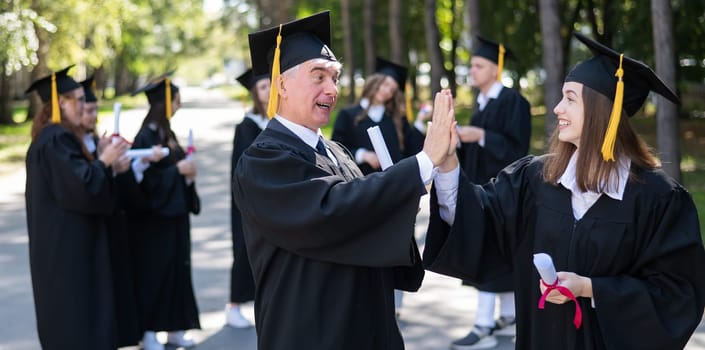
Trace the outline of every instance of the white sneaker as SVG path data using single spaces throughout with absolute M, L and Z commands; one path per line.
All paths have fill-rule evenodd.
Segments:
M 184 348 L 192 347 L 196 345 L 196 343 L 193 339 L 190 334 L 189 334 L 184 331 L 174 331 L 172 332 L 168 332 L 167 340 L 167 344 L 173 345 L 179 347 L 186 347 Z
M 164 345 L 159 342 L 156 335 L 156 332 L 152 331 L 146 331 L 143 336 L 142 345 L 144 350 L 165 350 Z
M 252 326 L 252 323 L 248 320 L 241 314 L 239 306 L 234 306 L 232 307 L 226 307 L 226 321 L 227 325 L 236 328 L 247 328 Z

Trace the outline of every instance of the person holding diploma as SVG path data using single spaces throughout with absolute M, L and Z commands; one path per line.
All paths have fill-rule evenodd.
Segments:
M 27 176 L 25 193 L 29 247 L 29 258 L 38 336 L 42 349 L 117 349 L 118 336 L 107 218 L 113 213 L 117 192 L 111 167 L 124 153 L 129 146 L 124 141 L 108 145 L 97 159 L 87 150 L 82 141 L 84 132 L 81 126 L 82 113 L 85 106 L 85 96 L 82 86 L 66 74 L 69 67 L 32 83 L 26 92 L 36 91 L 44 104 L 32 121 L 32 140 L 26 155 Z
M 413 128 L 409 123 L 412 111 L 405 106 L 402 90 L 407 80 L 408 68 L 377 56 L 375 73 L 367 77 L 360 101 L 355 105 L 342 109 L 337 115 L 331 139 L 340 143 L 352 153 L 363 174 L 368 174 L 382 169 L 367 132 L 368 128 L 375 126 L 379 127 L 392 160 L 395 163 L 404 158 L 415 155 L 422 149 L 425 129 L 424 121 L 431 116 L 429 111 L 420 111 Z
M 239 209 L 235 203 L 231 187 L 231 224 L 233 255 L 233 264 L 231 269 L 230 292 L 230 302 L 226 307 L 226 324 L 236 328 L 244 328 L 253 325 L 241 313 L 239 304 L 254 300 L 255 290 L 254 282 L 242 231 L 242 221 Z M 254 105 L 245 115 L 241 123 L 236 126 L 233 143 L 233 149 L 231 163 L 231 186 L 234 179 L 235 170 L 240 156 L 266 126 L 269 120 L 265 113 L 269 97 L 270 83 L 268 74 L 254 75 L 252 69 L 248 69 L 237 78 L 238 82 L 249 91 Z
M 451 135 L 455 133 L 452 114 L 447 111 L 452 99 L 448 91 L 437 94 L 436 101 L 446 112 L 443 116 L 435 114 L 422 151 L 393 165 L 385 171 L 363 176 L 355 162 L 341 146 L 322 138 L 320 128 L 328 123 L 338 96 L 337 84 L 341 66 L 330 48 L 330 15 L 327 11 L 249 35 L 251 59 L 255 75 L 272 73 L 268 115 L 275 116 L 241 157 L 235 172 L 233 193 L 242 217 L 244 236 L 256 286 L 255 301 L 255 322 L 259 350 L 286 349 L 337 349 L 396 350 L 405 348 L 394 314 L 394 288 L 415 292 L 420 286 L 424 273 L 413 235 L 413 230 L 420 197 L 426 193 L 425 185 L 431 178 L 434 165 L 449 153 Z
M 190 213 L 196 214 L 200 213 L 200 200 L 195 187 L 196 165 L 194 161 L 186 158 L 186 152 L 179 144 L 170 126 L 170 119 L 180 106 L 180 96 L 178 87 L 172 83 L 167 74 L 153 80 L 132 94 L 144 92 L 148 98 L 150 109 L 133 143 L 133 148 L 150 148 L 156 145 L 169 147 L 169 155 L 155 163 L 137 162 L 144 168 L 142 177 L 137 179 L 144 199 L 143 203 L 128 203 L 136 209 L 128 210 L 128 223 L 131 234 L 130 243 L 133 260 L 140 317 L 140 325 L 144 333 L 143 344 L 145 350 L 164 349 L 164 345 L 157 341 L 156 331 L 168 331 L 167 343 L 179 347 L 188 347 L 196 344 L 186 330 L 200 328 L 199 315 L 193 289 L 190 254 L 191 245 L 190 234 Z
M 660 170 L 656 159 L 634 131 L 628 119 L 640 109 L 651 90 L 676 103 L 680 100 L 646 65 L 576 33 L 575 37 L 590 48 L 594 56 L 574 67 L 567 76 L 563 88 L 563 98 L 554 109 L 558 122 L 546 155 L 524 157 L 500 172 L 495 179 L 484 185 L 474 184 L 459 170 L 457 156 L 449 156 L 439 168 L 432 193 L 430 221 L 424 254 L 424 264 L 429 270 L 481 283 L 512 271 L 516 288 L 517 332 L 516 349 L 682 349 L 701 320 L 705 303 L 705 258 L 696 209 L 689 193 Z M 535 253 L 546 253 L 552 257 L 557 273 L 558 285 L 578 299 L 574 301 L 558 291 L 549 289 L 543 306 L 542 292 L 547 291 L 531 261 Z

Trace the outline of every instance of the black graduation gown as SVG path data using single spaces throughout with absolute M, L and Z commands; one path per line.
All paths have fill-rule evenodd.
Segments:
M 122 347 L 136 345 L 142 337 L 138 323 L 138 313 L 129 247 L 129 237 L 127 228 L 126 203 L 143 201 L 138 184 L 135 180 L 133 172 L 130 168 L 127 172 L 114 176 L 116 188 L 115 209 L 112 215 L 107 217 L 108 241 L 113 281 L 113 288 L 117 321 L 118 341 L 118 347 Z M 93 141 L 97 148 L 100 140 L 97 136 L 93 134 Z M 100 158 L 96 149 L 92 154 L 95 160 Z M 135 200 L 136 196 L 140 200 Z
M 255 309 L 258 350 L 281 349 L 403 349 L 404 345 L 394 317 L 394 288 L 415 292 L 420 286 L 424 273 L 413 235 L 419 199 L 426 191 L 417 174 L 419 170 L 415 158 L 404 159 L 386 171 L 360 178 L 360 171 L 339 144 L 325 141 L 340 163 L 339 168 L 328 158 L 317 153 L 274 118 L 242 156 L 237 166 L 234 187 L 235 199 L 241 209 L 245 238 L 256 285 Z
M 127 212 L 130 204 L 144 203 L 145 200 L 135 179 L 134 174 L 131 169 L 126 172 L 116 176 L 115 181 L 118 191 L 116 210 L 108 220 L 110 254 L 113 274 L 115 301 L 117 314 L 119 347 L 136 345 L 143 336 L 138 322 L 139 318 L 135 284 L 130 247 L 130 235 L 128 229 Z
M 135 280 L 142 330 L 168 331 L 200 328 L 199 315 L 193 289 L 191 269 L 190 213 L 197 214 L 200 210 L 199 198 L 194 183 L 187 185 L 184 177 L 178 171 L 176 163 L 186 156 L 178 143 L 175 148 L 170 148 L 170 155 L 151 165 L 145 172 L 140 187 L 148 205 L 143 213 L 128 211 L 128 226 L 131 232 L 130 249 L 133 255 Z M 133 148 L 148 148 L 160 143 L 158 131 L 146 126 L 139 131 L 133 143 Z M 172 130 L 167 130 L 174 138 Z
M 481 112 L 475 103 L 475 112 L 471 118 L 470 125 L 485 129 L 485 146 L 481 147 L 478 143 L 463 143 L 459 153 L 460 164 L 469 179 L 474 183 L 483 184 L 487 182 L 506 166 L 528 154 L 531 131 L 531 121 L 530 106 L 527 100 L 517 91 L 511 88 L 503 87 L 498 97 L 490 100 Z M 510 275 L 499 277 L 495 280 L 479 284 L 468 281 L 462 281 L 467 285 L 472 285 L 481 291 L 496 292 L 507 292 L 513 290 L 512 279 Z
M 243 303 L 254 299 L 255 293 L 255 287 L 242 230 L 242 221 L 239 209 L 235 203 L 231 187 L 231 223 L 233 258 L 233 264 L 231 269 L 230 302 L 235 303 Z M 234 178 L 235 168 L 240 157 L 245 150 L 254 140 L 262 130 L 256 122 L 249 117 L 245 117 L 241 123 L 236 127 L 233 143 L 233 149 L 231 163 L 231 186 Z
M 424 136 L 418 129 L 409 124 L 406 118 L 402 118 L 402 129 L 404 137 L 404 149 L 400 148 L 399 140 L 393 120 L 388 114 L 385 114 L 379 123 L 374 122 L 368 116 L 355 125 L 354 120 L 364 110 L 359 104 L 341 110 L 338 114 L 331 139 L 340 143 L 346 147 L 354 156 L 359 148 L 363 148 L 374 152 L 374 149 L 367 133 L 367 129 L 378 125 L 384 138 L 392 160 L 395 163 L 402 159 L 416 154 L 423 148 Z M 373 169 L 366 163 L 358 165 L 361 171 L 366 175 L 375 171 L 380 171 L 377 169 Z
M 115 349 L 117 345 L 116 319 L 106 219 L 113 211 L 116 192 L 111 169 L 98 160 L 89 162 L 82 152 L 82 142 L 71 132 L 59 125 L 53 124 L 46 127 L 30 145 L 26 158 L 27 176 L 25 193 L 29 242 L 29 255 L 39 340 L 43 349 Z
M 517 316 L 516 349 L 682 349 L 701 319 L 705 302 L 705 253 L 700 235 L 696 209 L 688 192 L 660 171 L 636 170 L 636 178 L 628 182 L 621 202 L 602 195 L 580 220 L 575 220 L 571 208 L 571 192 L 560 185 L 551 185 L 542 180 L 543 158 L 525 157 L 505 169 L 491 182 L 483 186 L 473 185 L 461 174 L 454 225 L 450 227 L 440 219 L 434 190 L 432 195 L 430 224 L 424 254 L 424 263 L 429 270 L 474 281 L 481 282 L 513 270 Z M 595 309 L 588 298 L 578 298 L 583 313 L 582 326 L 577 331 L 572 322 L 575 311 L 574 302 L 559 305 L 548 303 L 542 311 L 537 306 L 540 295 L 539 276 L 532 263 L 533 253 L 545 252 L 552 256 L 557 271 L 568 271 L 592 278 Z

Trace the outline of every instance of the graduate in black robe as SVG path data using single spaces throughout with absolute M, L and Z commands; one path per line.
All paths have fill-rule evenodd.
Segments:
M 39 340 L 43 349 L 115 349 L 118 345 L 115 307 L 108 235 L 107 218 L 113 213 L 116 190 L 110 166 L 128 147 L 124 142 L 108 145 L 99 159 L 94 159 L 81 142 L 81 117 L 85 99 L 83 88 L 66 74 L 68 68 L 33 83 L 27 91 L 37 91 L 45 104 L 33 121 L 32 140 L 26 157 L 27 177 L 25 193 L 29 242 L 29 256 Z
M 184 330 L 200 328 L 199 315 L 193 289 L 191 266 L 190 213 L 199 214 L 200 202 L 195 186 L 196 164 L 190 159 L 186 159 L 186 153 L 180 145 L 170 127 L 169 120 L 180 106 L 179 90 L 166 75 L 154 80 L 134 93 L 145 92 L 150 104 L 150 109 L 133 143 L 133 148 L 148 148 L 158 145 L 168 147 L 171 153 L 156 163 L 150 163 L 143 173 L 143 177 L 139 183 L 146 202 L 146 210 L 140 212 L 128 211 L 128 222 L 130 233 L 130 249 L 134 257 L 133 264 L 135 275 L 141 327 L 144 332 L 143 342 L 152 344 L 156 339 L 153 332 L 169 331 L 168 342 L 180 346 L 189 346 L 195 343 Z
M 111 165 L 116 188 L 114 211 L 107 219 L 108 236 L 117 322 L 119 347 L 137 345 L 141 335 L 138 322 L 138 314 L 129 248 L 129 237 L 127 229 L 126 202 L 142 202 L 141 192 L 130 167 L 131 159 L 126 156 L 122 156 Z M 94 90 L 94 78 L 91 77 L 79 83 L 83 86 L 86 101 L 81 121 L 81 126 L 84 133 L 83 140 L 86 149 L 97 159 L 107 145 L 111 143 L 111 137 L 106 136 L 99 138 L 96 133 L 96 127 L 98 111 L 98 100 Z
M 513 271 L 516 288 L 517 328 L 516 349 L 682 349 L 701 320 L 705 303 L 705 257 L 695 205 L 687 191 L 661 171 L 645 145 L 634 132 L 626 117 L 637 113 L 650 89 L 677 103 L 678 98 L 646 65 L 616 52 L 579 34 L 574 35 L 590 47 L 596 56 L 579 64 L 569 73 L 563 88 L 563 98 L 554 110 L 559 121 L 547 156 L 523 158 L 505 169 L 492 181 L 482 186 L 471 183 L 462 172 L 458 183 L 457 159 L 450 156 L 433 182 L 431 218 L 423 260 L 429 270 L 479 282 Z M 576 307 L 571 299 L 555 290 L 547 289 L 545 309 L 538 309 L 539 298 L 546 289 L 532 263 L 532 255 L 544 252 L 552 256 L 560 286 L 567 288 L 577 299 L 583 318 L 576 318 Z M 623 75 L 618 84 L 615 72 Z
M 368 128 L 378 126 L 383 136 L 392 161 L 395 163 L 404 158 L 415 155 L 422 149 L 424 137 L 422 130 L 424 129 L 423 117 L 431 114 L 420 113 L 418 122 L 411 126 L 406 115 L 412 111 L 405 111 L 403 91 L 407 76 L 407 68 L 378 57 L 376 63 L 376 69 L 375 73 L 367 77 L 360 101 L 356 104 L 343 109 L 337 115 L 331 139 L 340 143 L 352 153 L 361 171 L 366 175 L 373 172 L 382 170 L 367 132 Z
M 249 35 L 254 73 L 269 72 L 267 53 L 274 51 L 273 77 L 270 104 L 278 114 L 243 154 L 237 166 L 233 187 L 236 202 L 241 211 L 245 238 L 256 285 L 255 310 L 258 349 L 403 349 L 403 342 L 394 315 L 394 288 L 411 291 L 418 289 L 424 276 L 413 234 L 419 198 L 425 193 L 424 181 L 430 177 L 433 161 L 448 153 L 453 118 L 436 116 L 428 134 L 437 136 L 415 157 L 406 158 L 385 171 L 364 177 L 346 150 L 320 136 L 320 127 L 329 121 L 337 93 L 336 83 L 341 67 L 328 47 L 330 40 L 330 19 L 327 11 L 281 26 L 281 48 L 274 48 L 279 27 Z M 448 94 L 438 96 L 448 106 L 451 99 Z
M 469 180 L 478 184 L 485 184 L 502 169 L 528 153 L 531 130 L 530 104 L 518 91 L 504 86 L 501 82 L 504 62 L 515 57 L 511 51 L 503 45 L 478 36 L 478 46 L 473 52 L 470 71 L 473 86 L 478 92 L 470 124 L 459 128 L 461 146 L 458 152 L 461 166 Z M 513 335 L 514 313 L 512 276 L 508 274 L 494 280 L 479 284 L 463 280 L 464 285 L 472 285 L 478 289 L 477 310 L 473 328 L 466 336 L 453 342 L 452 347 L 460 349 L 491 348 L 498 344 L 495 334 Z M 495 321 L 495 300 L 499 301 L 500 317 Z
M 232 327 L 241 328 L 252 326 L 250 322 L 242 316 L 239 304 L 254 300 L 255 292 L 254 282 L 242 230 L 242 221 L 239 209 L 235 203 L 231 188 L 231 223 L 233 258 L 233 264 L 231 269 L 230 292 L 229 303 L 226 307 L 226 323 Z M 265 111 L 269 96 L 269 75 L 266 74 L 255 76 L 250 68 L 236 79 L 250 92 L 253 102 L 253 106 L 246 114 L 241 123 L 236 126 L 234 136 L 231 163 L 231 186 L 233 181 L 237 163 L 245 150 L 266 126 L 268 121 Z

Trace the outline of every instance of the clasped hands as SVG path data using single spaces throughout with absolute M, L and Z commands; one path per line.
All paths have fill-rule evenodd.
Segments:
M 429 157 L 435 166 L 442 172 L 447 172 L 454 169 L 458 166 L 458 160 L 456 154 L 456 146 L 458 142 L 458 135 L 456 129 L 457 123 L 454 117 L 453 97 L 449 89 L 445 89 L 435 95 L 432 117 L 429 123 L 424 143 L 423 150 Z

